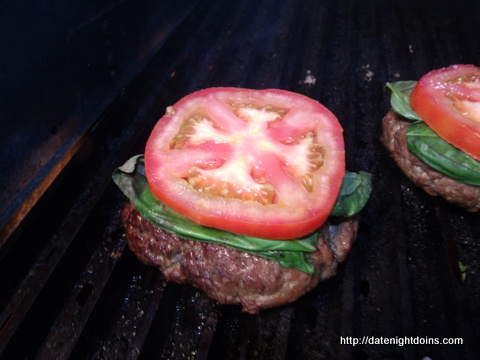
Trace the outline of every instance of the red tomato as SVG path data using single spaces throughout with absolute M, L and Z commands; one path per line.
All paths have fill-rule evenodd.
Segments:
M 419 81 L 413 91 L 410 98 L 412 107 L 431 129 L 445 140 L 463 151 L 477 160 L 480 160 L 480 68 L 472 65 L 452 65 L 452 66 L 432 71 L 423 76 Z
M 327 218 L 336 200 L 345 171 L 344 143 L 342 129 L 337 119 L 327 108 L 315 101 L 302 95 L 282 90 L 254 90 L 234 88 L 210 88 L 190 94 L 171 107 L 155 126 L 145 148 L 145 169 L 150 188 L 157 198 L 181 214 L 200 224 L 246 235 L 270 239 L 291 239 L 309 234 L 320 226 Z

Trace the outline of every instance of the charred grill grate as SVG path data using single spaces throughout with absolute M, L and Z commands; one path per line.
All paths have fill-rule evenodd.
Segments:
M 198 1 L 139 74 L 71 148 L 71 157 L 39 200 L 0 248 L 0 359 L 402 359 L 478 359 L 479 351 L 476 341 L 480 336 L 480 214 L 471 214 L 423 193 L 409 182 L 394 165 L 380 143 L 380 120 L 389 107 L 382 89 L 386 81 L 414 79 L 430 69 L 456 63 L 480 63 L 479 7 L 462 0 L 453 5 L 443 1 L 433 9 L 415 1 L 320 1 L 268 0 L 227 2 L 219 1 Z M 132 155 L 141 153 L 149 132 L 166 107 L 191 91 L 210 86 L 273 87 L 296 91 L 319 100 L 336 114 L 344 127 L 349 171 L 365 170 L 374 174 L 374 193 L 363 215 L 360 235 L 347 261 L 341 266 L 336 277 L 324 283 L 293 304 L 254 315 L 241 314 L 236 306 L 222 307 L 192 288 L 165 283 L 156 269 L 142 265 L 126 247 L 119 221 L 119 212 L 126 200 L 110 179 L 112 170 Z M 377 345 L 340 345 L 340 336 L 379 337 L 463 338 L 463 345 L 423 345 L 407 346 Z M 466 267 L 466 278 L 459 272 Z

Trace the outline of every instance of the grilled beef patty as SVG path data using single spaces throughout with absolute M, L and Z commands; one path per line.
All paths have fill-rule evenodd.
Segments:
M 319 282 L 335 275 L 338 264 L 345 259 L 357 234 L 360 217 L 356 216 L 334 223 L 330 220 L 322 226 L 316 252 L 312 253 L 311 257 L 315 267 L 315 274 L 311 275 L 294 268 L 285 268 L 273 261 L 217 244 L 200 242 L 182 239 L 153 225 L 140 215 L 132 204 L 128 204 L 122 211 L 122 218 L 129 247 L 143 263 L 159 267 L 166 280 L 184 284 L 190 284 L 204 291 L 207 295 L 223 304 L 241 304 L 244 312 L 255 313 L 259 310 L 292 302 L 315 287 Z
M 448 201 L 463 207 L 469 211 L 476 211 L 480 210 L 480 186 L 469 185 L 457 181 L 435 170 L 423 162 L 415 155 L 408 150 L 406 134 L 407 128 L 411 122 L 405 119 L 401 116 L 390 110 L 383 119 L 382 124 L 383 128 L 381 138 L 382 142 L 390 152 L 395 161 L 402 171 L 418 186 L 422 188 L 429 194 L 433 196 L 440 196 Z

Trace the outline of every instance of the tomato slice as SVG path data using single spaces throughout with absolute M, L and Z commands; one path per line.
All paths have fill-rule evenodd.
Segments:
M 345 172 L 345 160 L 343 131 L 336 117 L 326 108 L 318 102 L 299 94 L 276 89 L 256 90 L 233 88 L 209 88 L 188 95 L 172 106 L 167 108 L 166 114 L 158 121 L 151 134 L 145 149 L 145 169 L 148 182 L 152 192 L 158 199 L 181 214 L 202 225 L 218 228 L 239 234 L 269 239 L 293 239 L 309 234 L 323 224 L 334 206 Z
M 445 140 L 474 158 L 480 161 L 480 68 L 472 65 L 453 65 L 446 68 L 438 69 L 425 74 L 416 85 L 410 97 L 411 106 L 432 130 Z

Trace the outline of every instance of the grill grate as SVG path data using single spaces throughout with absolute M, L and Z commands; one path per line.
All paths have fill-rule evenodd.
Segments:
M 479 8 L 468 8 L 468 1 L 456 1 L 455 8 L 445 0 L 432 9 L 416 1 L 323 1 L 265 0 L 228 2 L 213 0 L 199 2 L 165 42 L 149 63 L 78 141 L 71 159 L 0 250 L 0 359 L 419 359 L 477 359 L 480 353 L 476 341 L 480 336 L 480 214 L 469 213 L 423 193 L 402 175 L 379 142 L 380 120 L 389 107 L 382 87 L 387 81 L 415 79 L 430 69 L 457 63 L 480 63 Z M 359 237 L 348 259 L 336 275 L 293 304 L 252 315 L 242 314 L 236 306 L 220 306 L 193 288 L 165 283 L 156 269 L 142 265 L 126 247 L 119 221 L 119 212 L 126 200 L 110 179 L 111 171 L 131 156 L 142 152 L 147 135 L 166 107 L 192 91 L 211 86 L 234 86 L 254 88 L 283 88 L 316 98 L 335 113 L 344 127 L 349 171 L 365 170 L 374 174 L 374 193 L 363 215 Z M 340 345 L 340 336 L 363 336 L 463 338 L 464 345 L 422 345 L 408 346 L 378 345 Z M 460 276 L 459 262 L 467 267 L 465 279 Z

